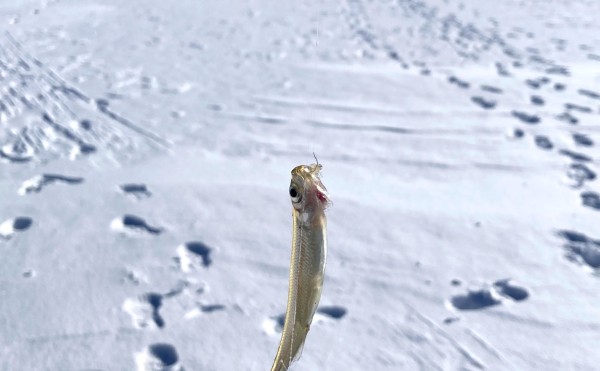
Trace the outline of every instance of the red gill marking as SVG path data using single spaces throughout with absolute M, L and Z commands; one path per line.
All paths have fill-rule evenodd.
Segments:
M 319 200 L 323 203 L 327 203 L 327 199 L 326 195 L 318 190 L 317 191 L 317 196 Z

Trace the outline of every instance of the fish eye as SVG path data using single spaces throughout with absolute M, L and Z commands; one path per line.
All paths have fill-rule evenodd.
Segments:
M 298 192 L 295 187 L 290 187 L 289 192 L 290 196 L 292 200 L 292 202 L 299 202 L 301 198 L 300 194 Z

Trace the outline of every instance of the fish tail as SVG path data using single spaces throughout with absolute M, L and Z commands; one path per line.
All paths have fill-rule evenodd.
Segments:
M 279 360 L 279 362 L 278 363 L 276 359 L 276 363 L 273 366 L 271 370 L 272 371 L 288 371 L 288 367 L 285 364 L 283 360 Z
M 307 332 L 308 329 L 296 324 L 294 327 L 294 337 L 283 336 L 282 340 L 272 367 L 270 371 L 287 371 L 291 363 L 299 359 L 302 353 L 303 348 Z

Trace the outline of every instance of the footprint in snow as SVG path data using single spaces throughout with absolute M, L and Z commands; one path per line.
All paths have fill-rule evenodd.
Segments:
M 13 163 L 23 163 L 31 161 L 33 158 L 35 153 L 33 148 L 21 139 L 20 139 L 15 142 L 7 144 L 1 147 L 0 148 L 0 158 Z
M 588 269 L 597 270 L 600 266 L 600 240 L 596 240 L 582 233 L 570 230 L 562 230 L 557 233 L 563 240 L 564 244 L 563 247 L 567 250 L 566 258 L 571 261 L 583 266 Z
M 583 205 L 591 208 L 596 210 L 600 210 L 600 195 L 596 192 L 590 191 L 586 191 L 581 194 L 581 198 L 582 202 Z
M 542 83 L 538 80 L 531 79 L 527 79 L 526 81 L 525 79 L 525 84 L 529 87 L 533 89 L 539 89 L 542 85 Z
M 516 301 L 522 301 L 528 298 L 529 294 L 526 289 L 516 285 L 509 279 L 503 279 L 497 280 L 494 284 L 494 286 L 502 296 L 511 300 Z
M 126 183 L 128 184 L 123 184 L 118 187 L 124 194 L 133 196 L 138 199 L 146 198 L 151 196 L 151 192 L 150 192 L 145 184 L 139 183 Z
M 92 121 L 88 119 L 83 119 L 78 122 L 77 123 L 77 127 L 82 129 L 85 130 L 91 130 L 92 128 Z
M 592 160 L 590 157 L 584 154 L 570 150 L 565 149 L 561 149 L 560 151 L 559 149 L 559 154 L 566 156 L 577 162 L 591 162 Z
M 518 128 L 513 128 L 509 130 L 507 134 L 507 137 L 511 139 L 520 139 L 524 137 L 525 133 L 522 129 Z
M 564 91 L 566 88 L 566 84 L 556 82 L 553 87 L 555 91 Z
M 458 317 L 454 316 L 452 317 L 448 317 L 443 320 L 443 323 L 449 325 L 460 320 L 460 318 Z
M 592 47 L 586 44 L 579 44 L 578 46 L 579 50 L 585 51 L 589 51 L 592 50 Z
M 96 152 L 97 148 L 95 146 L 86 144 L 82 144 L 76 146 L 72 148 L 69 154 L 69 159 L 74 160 L 81 157 L 85 155 L 88 155 Z
M 568 183 L 572 186 L 576 188 L 583 186 L 586 182 L 595 180 L 597 176 L 596 173 L 584 164 L 580 163 L 575 163 L 570 165 L 567 171 L 567 177 Z
M 594 54 L 592 53 L 590 53 L 587 55 L 588 59 L 595 61 L 600 61 L 600 55 Z
M 202 313 L 210 313 L 225 310 L 226 307 L 224 305 L 220 304 L 211 304 L 209 305 L 200 305 L 199 307 Z
M 451 309 L 466 310 L 475 310 L 497 305 L 501 303 L 501 298 L 495 290 L 487 289 L 481 289 L 470 291 L 464 295 L 453 296 L 447 304 Z
M 315 321 L 319 322 L 320 321 L 334 320 L 338 320 L 344 317 L 347 313 L 347 309 L 343 307 L 339 306 L 322 306 L 317 309 L 315 316 L 316 316 Z
M 509 279 L 496 280 L 493 284 L 481 288 L 470 290 L 465 294 L 453 296 L 447 303 L 448 309 L 457 310 L 478 310 L 498 305 L 504 302 L 515 302 L 522 301 L 528 298 L 529 294 L 526 289 L 515 284 Z
M 483 91 L 494 94 L 502 94 L 503 92 L 503 90 L 497 87 L 488 85 L 481 85 L 480 89 Z
M 196 267 L 200 267 L 208 268 L 212 263 L 212 259 L 211 255 L 212 249 L 202 242 L 196 241 L 188 242 L 179 246 L 176 250 L 177 255 L 174 259 L 178 264 L 182 272 L 188 272 Z
M 537 146 L 541 149 L 546 150 L 551 150 L 554 146 L 548 137 L 543 135 L 538 135 L 534 137 L 535 142 L 536 146 Z
M 145 233 L 155 235 L 161 234 L 164 230 L 162 228 L 149 225 L 143 218 L 133 215 L 126 214 L 125 216 L 114 218 L 110 225 L 112 230 L 119 233 L 130 234 L 136 234 Z
M 22 232 L 30 228 L 33 223 L 33 219 L 29 217 L 20 216 L 15 218 L 9 219 L 0 224 L 0 239 L 4 239 L 7 240 L 11 238 L 15 233 Z
M 225 310 L 226 306 L 219 304 L 206 304 L 195 301 L 198 295 L 201 295 L 209 291 L 209 286 L 204 282 L 198 283 L 193 279 L 179 280 L 176 285 L 165 293 L 150 292 L 137 297 L 125 299 L 122 306 L 122 310 L 130 316 L 133 326 L 138 329 L 161 329 L 165 327 L 166 323 L 160 312 L 165 302 L 176 297 L 184 297 L 180 302 L 189 307 L 189 302 L 185 304 L 190 298 L 194 301 L 192 305 L 194 308 L 186 313 L 185 319 L 190 319 L 200 315 Z
M 134 358 L 136 366 L 136 371 L 184 371 L 184 368 L 180 365 L 179 356 L 176 349 L 173 345 L 166 343 L 154 343 L 143 350 L 134 354 Z
M 35 278 L 37 274 L 35 270 L 31 269 L 22 272 L 22 276 L 25 278 Z
M 182 295 L 189 299 L 190 297 L 195 301 L 192 306 L 192 309 L 187 311 L 183 318 L 187 320 L 199 317 L 206 314 L 210 314 L 226 310 L 226 306 L 222 304 L 206 304 L 195 299 L 199 295 L 201 295 L 209 291 L 209 285 L 205 282 L 201 282 L 199 283 L 193 279 L 180 280 L 174 288 L 162 295 L 162 299 L 170 299 Z M 189 303 L 185 305 L 189 309 Z
M 532 95 L 530 98 L 530 102 L 534 105 L 538 106 L 542 106 L 545 104 L 545 100 L 540 96 L 536 95 Z
M 571 134 L 576 145 L 581 146 L 588 147 L 592 147 L 594 144 L 593 140 L 588 136 L 584 134 L 576 133 Z
M 579 94 L 592 99 L 600 100 L 600 93 L 598 93 L 594 91 L 586 89 L 579 89 L 578 92 Z
M 213 313 L 223 311 L 226 309 L 226 306 L 221 304 L 207 304 L 197 303 L 195 308 L 187 312 L 184 317 L 187 320 L 199 317 L 205 314 Z
M 340 320 L 347 314 L 347 308 L 340 306 L 320 306 L 317 310 L 313 318 L 312 325 Z M 274 336 L 282 333 L 285 322 L 285 313 L 279 315 L 267 318 L 263 322 L 262 326 L 265 333 Z
M 564 66 L 556 65 L 550 67 L 545 70 L 546 73 L 552 75 L 566 76 L 567 77 L 571 75 L 570 69 Z
M 122 308 L 125 312 L 129 314 L 135 327 L 139 329 L 163 328 L 165 326 L 165 322 L 159 312 L 163 301 L 163 295 L 156 293 L 148 293 L 136 298 L 129 298 L 124 301 Z
M 473 96 L 472 98 L 471 96 L 471 101 L 476 104 L 480 107 L 484 109 L 492 109 L 496 107 L 496 101 L 479 96 Z
M 450 283 L 453 286 L 460 286 L 462 284 L 462 280 L 458 279 L 459 278 L 455 278 L 451 280 Z
M 464 89 L 468 89 L 470 87 L 470 83 L 469 83 L 454 76 L 450 76 L 449 78 L 448 76 L 448 82 L 459 87 L 460 88 Z
M 74 177 L 55 174 L 42 174 L 25 181 L 19 189 L 17 194 L 24 195 L 34 193 L 38 193 L 45 187 L 51 184 L 59 183 L 73 185 L 82 183 L 84 179 L 80 177 Z
M 527 124 L 538 124 L 541 120 L 539 116 L 532 114 L 530 114 L 520 111 L 513 110 L 511 113 L 514 117 Z
M 584 106 L 572 103 L 565 103 L 565 109 L 568 111 L 576 111 L 580 113 L 591 113 L 593 112 L 592 108 L 588 107 L 589 106 Z
M 549 84 L 551 81 L 551 79 L 549 77 L 543 76 L 537 79 L 538 82 L 543 85 Z
M 495 65 L 496 69 L 498 75 L 503 77 L 507 77 L 511 76 L 511 75 L 506 66 L 503 64 L 499 62 L 498 61 Z
M 193 319 L 205 315 L 224 311 L 228 308 L 225 305 L 216 303 L 207 304 L 197 300 L 197 296 L 208 292 L 210 288 L 206 282 L 197 282 L 193 279 L 180 281 L 176 287 L 163 295 L 166 300 L 176 296 L 183 295 L 187 298 L 192 298 L 193 302 L 190 310 L 190 303 L 185 304 L 186 312 L 183 318 L 187 320 Z
M 555 117 L 560 121 L 562 121 L 567 123 L 573 125 L 577 124 L 579 121 L 579 119 L 567 111 L 568 112 L 564 112 L 557 116 Z

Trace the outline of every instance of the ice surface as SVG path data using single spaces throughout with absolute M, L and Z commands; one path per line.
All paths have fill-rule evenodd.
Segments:
M 599 341 L 600 195 L 597 178 L 600 123 L 600 1 L 449 1 L 443 0 L 341 1 L 166 1 L 20 0 L 0 3 L 0 163 L 0 370 L 268 370 L 275 355 L 286 309 L 291 230 L 289 191 L 290 169 L 318 157 L 333 204 L 328 213 L 329 252 L 323 296 L 296 370 L 593 370 L 600 365 Z

